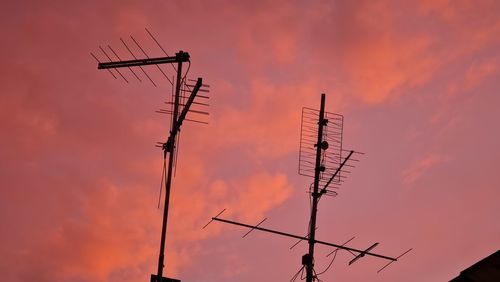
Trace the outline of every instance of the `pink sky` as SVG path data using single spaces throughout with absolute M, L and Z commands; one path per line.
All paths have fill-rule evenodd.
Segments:
M 290 252 L 294 240 L 257 232 L 241 240 L 246 229 L 215 223 L 201 230 L 210 217 L 227 207 L 224 217 L 254 224 L 267 217 L 264 227 L 306 235 L 309 203 L 305 193 L 312 179 L 297 175 L 301 107 L 318 108 L 320 93 L 327 93 L 327 111 L 344 114 L 344 146 L 367 153 L 336 196 L 320 201 L 317 238 L 339 244 L 356 235 L 350 246 L 363 249 L 378 241 L 377 252 L 395 257 L 412 246 L 415 250 L 378 275 L 376 271 L 386 262 L 369 256 L 348 267 L 351 254 L 339 253 L 331 269 L 320 278 L 325 281 L 447 281 L 467 267 L 500 248 L 500 173 L 500 133 L 498 129 L 500 97 L 500 5 L 498 1 L 428 1 L 16 1 L 3 4 L 0 29 L 2 35 L 0 89 L 0 271 L 3 281 L 149 281 L 149 275 L 156 271 L 162 212 L 157 206 L 163 153 L 154 144 L 167 138 L 169 118 L 155 113 L 170 96 L 170 85 L 152 68 L 148 69 L 160 87 L 137 82 L 128 71 L 129 84 L 97 69 L 97 64 L 88 52 L 98 53 L 98 46 L 110 45 L 125 58 L 127 53 L 118 39 L 134 36 L 152 56 L 162 56 L 161 50 L 151 41 L 143 27 L 150 29 L 169 52 L 189 51 L 192 61 L 189 77 L 201 77 L 211 85 L 210 125 L 187 124 L 183 125 L 177 173 L 173 186 L 167 241 L 166 273 L 183 281 L 288 281 L 300 267 L 300 257 L 307 251 L 304 242 Z M 316 269 L 321 272 L 328 264 L 330 248 L 317 246 Z M 174 76 L 170 67 L 163 68 Z

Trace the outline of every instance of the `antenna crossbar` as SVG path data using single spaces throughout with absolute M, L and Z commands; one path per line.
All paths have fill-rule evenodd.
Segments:
M 309 238 L 279 231 L 252 225 L 250 225 L 233 221 L 215 217 L 211 217 L 212 220 L 221 222 L 240 226 L 248 228 L 262 231 L 276 234 L 297 239 L 304 240 L 309 240 Z M 378 254 L 369 252 L 369 251 L 352 248 L 319 240 L 313 240 L 318 244 L 334 247 L 345 250 L 361 254 L 368 255 L 392 261 L 397 261 L 397 258 L 395 258 Z
M 174 63 L 189 62 L 189 53 L 180 51 L 182 52 L 177 53 L 176 56 L 168 57 L 151 58 L 134 60 L 130 60 L 114 62 L 106 62 L 98 64 L 98 69 L 103 69 L 118 68 L 138 66 L 149 65 L 154 65 L 170 63 Z

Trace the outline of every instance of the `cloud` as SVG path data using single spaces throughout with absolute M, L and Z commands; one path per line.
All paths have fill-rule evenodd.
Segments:
M 467 1 L 428 1 L 405 3 L 404 7 L 387 1 L 358 1 L 354 4 L 349 2 L 332 5 L 316 18 L 311 20 L 314 32 L 310 38 L 311 46 L 320 56 L 312 58 L 320 67 L 329 62 L 330 66 L 321 68 L 323 73 L 318 74 L 325 79 L 337 78 L 332 84 L 345 84 L 346 94 L 354 95 L 366 103 L 375 104 L 391 102 L 411 92 L 436 83 L 434 78 L 439 77 L 458 62 L 466 62 L 466 58 L 494 50 L 499 41 L 497 36 L 500 26 L 496 12 L 498 8 L 498 1 L 485 1 L 478 4 Z
M 301 110 L 304 105 L 315 107 L 321 92 L 321 85 L 314 79 L 290 83 L 274 83 L 265 78 L 256 78 L 251 81 L 249 88 L 249 99 L 244 108 L 239 108 L 232 106 L 220 108 L 214 121 L 214 129 L 211 133 L 211 146 L 217 151 L 230 150 L 233 146 L 244 147 L 251 150 L 253 157 L 263 160 L 276 159 L 296 152 L 300 134 Z
M 301 52 L 299 52 L 299 41 L 302 36 L 303 28 L 296 19 L 300 16 L 300 12 L 291 3 L 280 1 L 274 3 L 270 2 L 263 6 L 254 7 L 254 11 L 251 15 L 246 13 L 247 20 L 240 22 L 238 31 L 238 35 L 239 40 L 238 45 L 241 56 L 241 59 L 245 61 L 247 66 L 251 66 L 255 68 L 262 68 L 270 65 L 285 65 L 301 59 Z
M 407 185 L 413 184 L 419 180 L 423 175 L 431 170 L 435 166 L 448 160 L 446 157 L 439 155 L 431 154 L 427 156 L 416 161 L 407 168 L 402 173 L 403 178 L 403 182 Z
M 480 62 L 474 62 L 469 69 L 466 74 L 466 81 L 467 87 L 465 88 L 470 88 L 478 85 L 490 76 L 494 74 L 498 73 L 498 64 L 499 60 L 497 56 L 497 58 L 488 58 L 487 60 Z
M 404 40 L 392 38 L 390 35 L 382 35 L 381 38 L 371 41 L 365 42 L 360 46 L 353 47 L 352 53 L 347 60 L 346 64 L 350 70 L 352 82 L 359 85 L 359 94 L 365 102 L 372 103 L 381 103 L 394 96 L 404 87 L 414 87 L 420 85 L 428 80 L 435 68 L 435 62 L 430 58 L 426 58 L 425 51 L 429 45 L 429 39 L 424 37 Z
M 250 171 L 241 177 L 227 177 L 223 179 L 212 177 L 202 172 L 195 177 L 188 177 L 189 172 L 179 172 L 179 181 L 175 185 L 176 192 L 172 195 L 173 202 L 171 211 L 172 223 L 171 231 L 173 240 L 178 243 L 177 247 L 196 242 L 215 236 L 222 230 L 219 223 L 212 223 L 208 229 L 200 230 L 210 219 L 224 209 L 223 217 L 231 218 L 235 220 L 254 221 L 262 219 L 267 212 L 282 204 L 292 195 L 294 188 L 287 180 L 287 176 L 281 173 L 274 174 L 263 171 Z M 207 182 L 202 179 L 211 180 Z
M 39 281 L 56 281 L 72 279 L 79 281 L 109 281 L 110 274 L 118 269 L 129 268 L 134 269 L 142 266 L 145 262 L 149 262 L 156 252 L 156 244 L 152 244 L 157 225 L 156 218 L 151 209 L 144 209 L 144 202 L 150 200 L 147 190 L 140 186 L 118 187 L 107 181 L 100 181 L 89 187 L 70 187 L 79 190 L 80 198 L 70 198 L 71 206 L 66 206 L 57 201 L 57 218 L 47 219 L 53 223 L 48 226 L 32 221 L 28 226 L 19 224 L 8 232 L 17 231 L 31 232 L 34 237 L 28 236 L 28 241 L 24 242 L 21 238 L 12 240 L 12 246 L 6 248 L 5 255 L 9 256 L 10 263 L 15 263 L 9 271 L 13 274 L 14 282 L 18 279 L 22 281 L 35 278 Z M 140 277 L 132 276 L 124 281 L 134 281 Z M 46 212 L 40 216 L 46 216 L 51 213 Z M 47 199 L 38 198 L 39 202 Z M 47 203 L 42 203 L 42 207 L 45 207 Z M 32 198 L 26 201 L 33 202 Z
M 56 8 L 31 1 L 30 5 L 8 4 L 1 28 L 10 43 L 1 46 L 4 66 L 0 81 L 0 126 L 4 135 L 0 142 L 1 169 L 0 212 L 1 246 L 0 271 L 6 281 L 138 281 L 155 271 L 159 241 L 162 210 L 156 210 L 162 153 L 154 147 L 155 142 L 165 140 L 169 122 L 152 115 L 165 96 L 165 88 L 136 83 L 125 84 L 97 71 L 88 51 L 100 44 L 117 42 L 147 24 L 168 50 L 188 49 L 193 59 L 193 71 L 212 77 L 211 123 L 208 127 L 183 126 L 177 172 L 173 187 L 167 243 L 167 273 L 174 274 L 190 271 L 227 226 L 213 222 L 206 230 L 199 230 L 211 217 L 226 207 L 225 217 L 254 224 L 291 198 L 295 189 L 288 172 L 295 173 L 296 164 L 289 161 L 297 154 L 302 106 L 317 107 L 320 92 L 327 92 L 329 105 L 348 111 L 359 106 L 390 104 L 407 115 L 408 121 L 427 120 L 417 110 L 397 107 L 400 98 L 423 93 L 426 110 L 438 113 L 428 126 L 430 133 L 464 109 L 464 105 L 448 102 L 494 81 L 498 70 L 498 1 L 423 1 L 400 4 L 386 1 L 329 2 L 320 0 L 305 3 L 284 1 L 254 2 L 219 1 L 203 3 L 183 1 L 178 3 L 97 3 L 90 1 L 72 6 L 61 0 Z M 428 173 L 450 159 L 445 156 L 415 150 L 412 154 L 422 156 L 400 174 L 406 186 L 416 184 Z M 227 252 L 226 257 L 235 269 L 222 274 L 233 280 L 247 269 L 239 256 Z M 437 102 L 431 96 L 447 86 L 454 95 Z M 160 51 L 152 41 L 138 39 L 146 50 Z M 416 125 L 412 141 L 424 136 Z M 377 131 L 384 133 L 395 129 L 382 126 Z M 449 138 L 438 141 L 448 147 Z

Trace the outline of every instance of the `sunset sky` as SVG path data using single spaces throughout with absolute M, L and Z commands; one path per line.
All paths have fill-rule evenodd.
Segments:
M 313 179 L 297 175 L 302 107 L 319 108 L 320 93 L 326 93 L 326 110 L 344 115 L 344 147 L 366 153 L 334 198 L 323 198 L 319 205 L 317 239 L 340 244 L 355 236 L 348 246 L 363 249 L 377 242 L 381 244 L 372 251 L 395 257 L 410 248 L 414 250 L 382 272 L 376 273 L 387 261 L 367 256 L 348 267 L 352 254 L 340 251 L 330 269 L 319 277 L 324 281 L 447 281 L 457 276 L 459 272 L 500 248 L 500 222 L 500 1 L 431 0 L 413 1 L 159 1 L 118 0 L 110 1 L 22 1 L 4 1 L 1 8 L 0 137 L 0 280 L 14 282 L 25 281 L 149 281 L 149 275 L 156 272 L 163 210 L 157 207 L 161 177 L 162 151 L 154 145 L 165 140 L 169 130 L 169 116 L 155 113 L 170 99 L 171 87 L 158 70 L 150 66 L 145 69 L 159 86 L 155 88 L 139 70 L 142 84 L 127 70 L 122 71 L 130 83 L 100 70 L 90 52 L 105 60 L 98 46 L 111 46 L 124 59 L 132 59 L 120 41 L 121 37 L 140 55 L 130 38 L 131 34 L 151 57 L 165 55 L 144 30 L 148 28 L 170 55 L 182 50 L 191 53 L 190 78 L 202 77 L 211 89 L 209 125 L 183 124 L 176 173 L 172 191 L 166 250 L 166 275 L 187 282 L 212 282 L 289 281 L 300 268 L 302 255 L 308 251 L 304 241 L 292 250 L 288 249 L 296 240 L 255 231 L 242 240 L 247 229 L 215 222 L 201 230 L 210 218 L 226 207 L 224 218 L 255 224 L 268 217 L 262 226 L 300 235 L 306 235 L 309 212 L 308 188 Z M 329 265 L 331 248 L 317 246 L 315 260 L 318 273 Z M 162 69 L 171 77 L 175 71 L 165 64 Z

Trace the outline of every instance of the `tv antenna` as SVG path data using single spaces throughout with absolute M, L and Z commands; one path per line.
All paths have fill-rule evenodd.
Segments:
M 321 94 L 320 111 L 304 107 L 302 113 L 300 150 L 299 151 L 299 175 L 313 177 L 314 181 L 309 189 L 311 200 L 311 210 L 307 236 L 302 236 L 266 228 L 260 226 L 267 218 L 255 225 L 246 224 L 218 217 L 226 210 L 223 210 L 209 221 L 203 228 L 207 227 L 212 221 L 217 221 L 251 229 L 242 237 L 246 237 L 253 229 L 296 239 L 299 241 L 290 247 L 290 250 L 303 240 L 308 242 L 308 252 L 302 256 L 302 268 L 293 276 L 291 281 L 295 281 L 300 275 L 302 280 L 305 271 L 305 282 L 322 281 L 317 277 L 327 271 L 339 250 L 345 250 L 355 257 L 348 262 L 348 266 L 365 256 L 373 256 L 389 262 L 377 271 L 378 273 L 413 249 L 406 251 L 397 257 L 383 255 L 371 252 L 380 243 L 375 243 L 365 249 L 360 249 L 346 246 L 354 237 L 342 244 L 331 243 L 316 239 L 316 222 L 318 203 L 322 196 L 336 196 L 339 187 L 350 171 L 346 168 L 353 168 L 352 162 L 358 162 L 352 156 L 363 154 L 352 150 L 345 150 L 342 146 L 343 116 L 337 114 L 325 112 L 325 94 Z M 327 269 L 318 273 L 314 268 L 315 263 L 314 254 L 316 244 L 332 247 L 336 248 L 327 256 L 335 255 Z M 343 157 L 346 152 L 347 156 Z
M 157 84 L 153 80 L 150 74 L 146 71 L 145 66 L 150 66 L 154 65 L 159 72 L 167 79 L 175 92 L 172 95 L 171 101 L 165 102 L 166 104 L 170 105 L 170 109 L 161 109 L 155 112 L 159 113 L 172 115 L 169 135 L 165 142 L 158 142 L 156 146 L 161 148 L 163 152 L 163 163 L 162 178 L 160 188 L 160 202 L 161 196 L 161 192 L 164 182 L 165 192 L 165 198 L 157 273 L 151 275 L 150 282 L 180 282 L 180 280 L 166 277 L 163 278 L 165 246 L 172 179 L 175 174 L 178 141 L 181 127 L 184 121 L 188 121 L 206 124 L 208 122 L 198 119 L 190 119 L 186 118 L 188 112 L 195 114 L 199 117 L 208 115 L 208 113 L 202 109 L 193 109 L 192 106 L 205 107 L 210 105 L 205 101 L 199 101 L 200 99 L 207 100 L 210 96 L 198 94 L 200 92 L 209 93 L 208 89 L 209 85 L 204 84 L 201 77 L 196 80 L 192 80 L 187 78 L 191 63 L 189 53 L 181 50 L 173 56 L 170 56 L 146 27 L 146 31 L 151 38 L 163 52 L 165 56 L 161 57 L 150 57 L 134 37 L 130 36 L 131 43 L 127 44 L 124 39 L 120 38 L 121 42 L 132 58 L 127 60 L 122 60 L 118 53 L 109 45 L 107 45 L 108 52 L 101 46 L 98 47 L 106 59 L 100 60 L 96 55 L 90 53 L 98 63 L 98 69 L 105 69 L 117 80 L 119 76 L 128 84 L 129 80 L 120 69 L 128 69 L 131 74 L 141 83 L 142 81 L 138 74 L 138 70 L 142 71 L 145 77 L 157 88 Z M 176 74 L 174 83 L 174 79 L 169 77 L 161 66 L 166 64 L 170 64 Z M 136 46 L 136 54 L 140 50 L 141 55 L 137 56 L 129 46 Z M 183 74 L 183 63 L 188 63 L 187 71 Z M 168 154 L 168 167 L 167 164 L 167 152 Z

